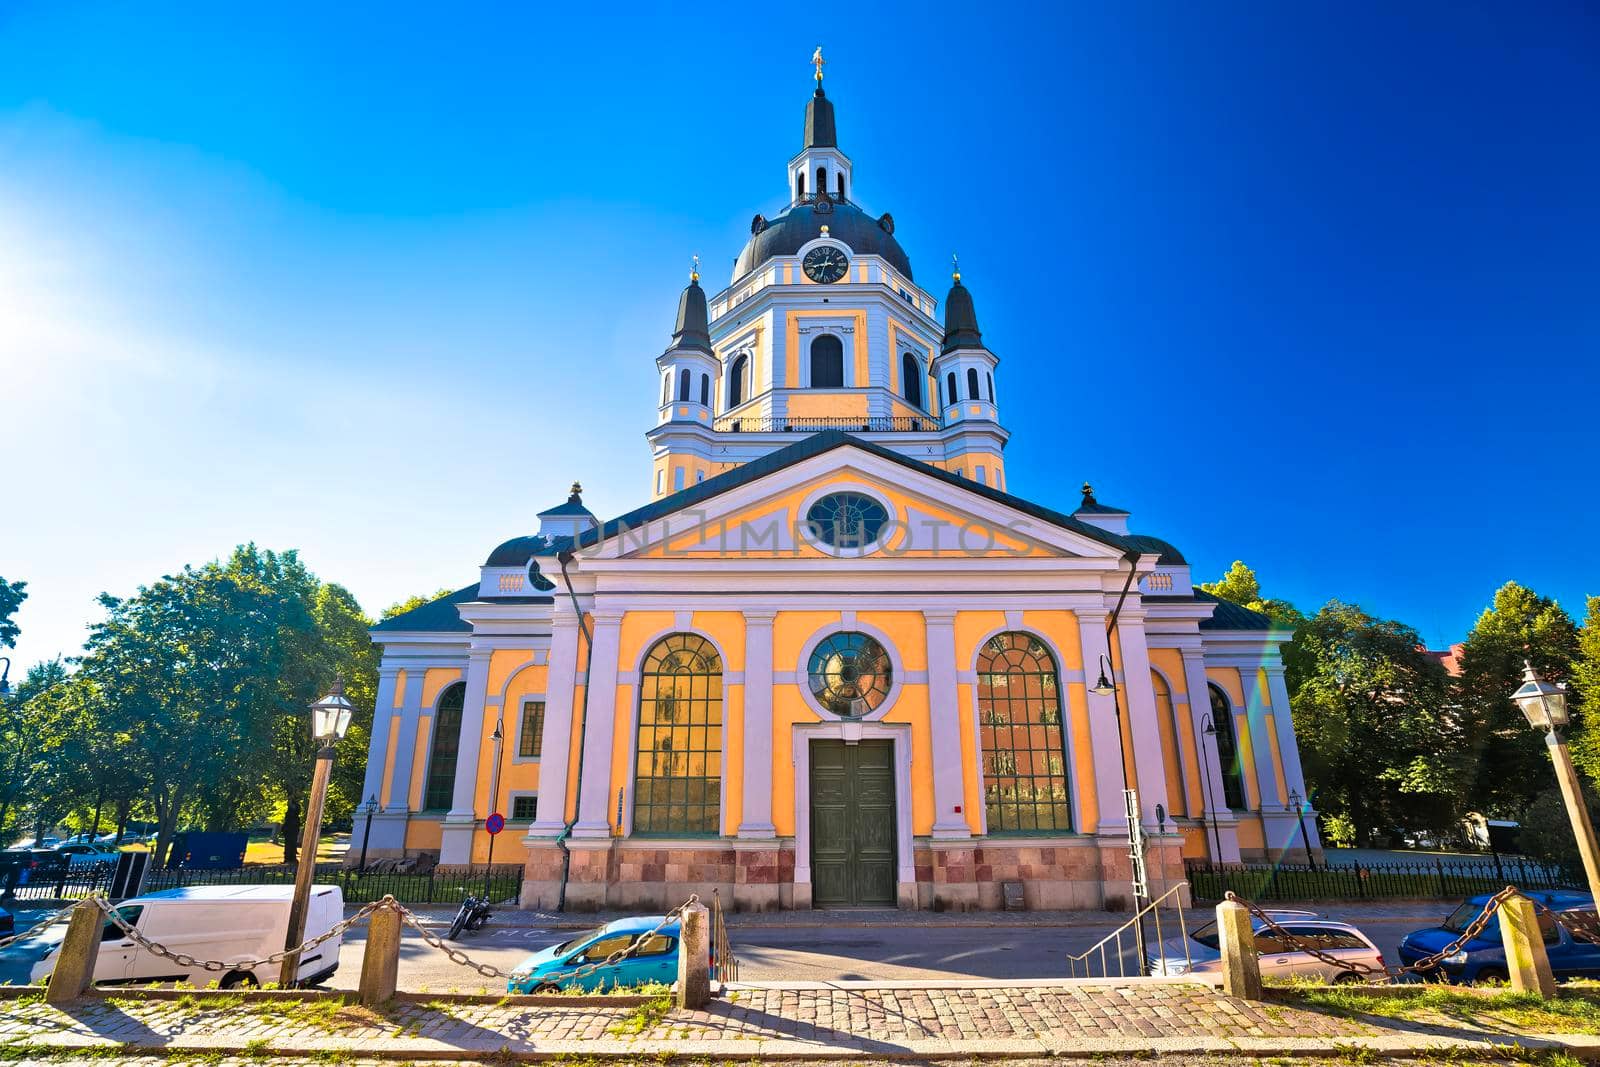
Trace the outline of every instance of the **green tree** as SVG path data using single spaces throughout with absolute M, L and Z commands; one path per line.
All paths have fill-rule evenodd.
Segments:
M 1358 606 L 1333 600 L 1303 624 L 1296 635 L 1303 660 L 1303 676 L 1290 703 L 1309 790 L 1318 808 L 1364 846 L 1378 828 L 1393 825 L 1438 828 L 1449 823 L 1452 775 L 1438 763 L 1448 744 L 1442 711 L 1447 699 L 1447 678 L 1442 666 L 1422 652 L 1415 630 L 1397 621 L 1375 618 Z
M 9 582 L 0 576 L 0 648 L 14 647 L 20 628 L 12 619 L 27 596 L 25 581 Z
M 72 736 L 71 702 L 66 699 L 67 669 L 59 658 L 32 666 L 9 698 L 0 701 L 0 814 L 0 840 L 9 843 L 29 820 L 37 828 L 54 803 L 64 751 Z
M 381 612 L 380 622 L 415 609 L 452 594 L 454 590 L 446 588 L 441 589 L 430 595 L 414 595 L 402 601 L 396 602 Z
M 1589 779 L 1591 786 L 1600 786 L 1600 723 L 1597 719 L 1596 709 L 1600 709 L 1600 596 L 1589 596 L 1586 601 L 1585 619 L 1577 637 L 1577 655 L 1571 666 L 1569 704 L 1574 705 L 1574 714 L 1580 717 L 1581 726 L 1571 737 L 1571 751 L 1575 763 Z
M 1461 674 L 1454 684 L 1455 728 L 1464 771 L 1460 790 L 1470 807 L 1492 817 L 1515 818 L 1550 782 L 1552 773 L 1543 739 L 1529 727 L 1508 697 L 1520 684 L 1526 659 L 1551 683 L 1567 682 L 1578 650 L 1578 629 L 1558 603 L 1514 582 L 1508 582 L 1496 591 L 1492 605 L 1483 612 L 1466 639 L 1461 659 Z
M 1284 628 L 1297 630 L 1306 620 L 1306 616 L 1287 600 L 1263 597 L 1258 579 L 1254 571 L 1241 561 L 1236 560 L 1222 578 L 1215 582 L 1199 584 L 1201 590 L 1219 598 L 1265 615 Z M 1281 654 L 1285 668 L 1285 682 L 1292 699 L 1312 667 L 1303 654 L 1298 637 L 1282 645 Z

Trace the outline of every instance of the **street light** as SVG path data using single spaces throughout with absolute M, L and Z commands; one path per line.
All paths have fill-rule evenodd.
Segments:
M 334 754 L 334 745 L 345 736 L 352 718 L 353 706 L 344 695 L 342 678 L 336 678 L 328 693 L 310 706 L 313 738 L 318 744 L 311 794 L 306 813 L 292 905 L 284 946 L 286 950 L 295 948 L 303 941 L 307 907 L 314 874 L 320 825 Z M 283 958 L 279 982 L 280 988 L 291 988 L 295 982 L 299 953 L 293 952 Z
M 1316 870 L 1308 833 L 1305 823 L 1305 811 L 1307 804 L 1297 790 L 1291 790 L 1286 808 L 1295 812 L 1307 858 L 1307 863 L 1312 871 Z
M 378 809 L 378 802 L 374 793 L 362 807 L 365 817 L 365 825 L 360 856 L 359 869 L 361 873 L 365 873 L 372 820 Z
M 1533 729 L 1545 731 L 1546 741 L 1583 862 L 1591 895 L 1600 902 L 1600 862 L 1593 829 L 1561 730 L 1569 721 L 1566 688 L 1545 682 L 1526 659 L 1523 683 L 1511 696 Z
M 1205 783 L 1206 794 L 1204 812 L 1209 815 L 1215 850 L 1213 856 L 1213 862 L 1220 866 L 1223 861 L 1218 820 L 1214 811 L 1212 787 L 1209 778 L 1209 764 L 1201 751 L 1199 758 Z M 1202 718 L 1202 735 L 1211 738 L 1215 747 L 1217 730 L 1211 714 L 1207 711 Z M 1218 750 L 1219 761 L 1220 765 L 1220 750 Z

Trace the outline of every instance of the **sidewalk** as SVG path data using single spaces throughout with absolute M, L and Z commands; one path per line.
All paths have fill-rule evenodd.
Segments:
M 1508 1044 L 1564 1048 L 1588 1056 L 1600 1051 L 1600 1037 L 1510 1033 L 1486 1011 L 1483 1023 L 1442 1019 L 1424 1022 L 1344 1016 L 1296 1007 L 1286 992 L 1261 1005 L 1230 998 L 1209 987 L 1181 981 L 1145 980 L 1136 985 L 1081 982 L 826 983 L 735 986 L 701 1011 L 673 1011 L 668 998 L 552 998 L 409 997 L 376 1014 L 340 997 L 286 994 L 93 997 L 59 1009 L 36 996 L 0 1000 L 0 1059 L 80 1050 L 201 1054 L 247 1053 L 311 1057 L 349 1050 L 374 1059 L 454 1059 L 497 1054 L 506 1059 L 688 1057 L 721 1060 L 793 1058 L 1025 1057 L 1227 1053 L 1261 1056 L 1349 1056 L 1353 1047 L 1388 1053 L 1468 1049 L 1482 1053 Z

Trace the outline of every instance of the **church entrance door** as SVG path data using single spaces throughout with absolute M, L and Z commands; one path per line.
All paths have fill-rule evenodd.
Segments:
M 896 899 L 895 791 L 893 743 L 887 739 L 854 743 L 832 740 L 810 741 L 811 854 L 814 907 L 895 907 Z

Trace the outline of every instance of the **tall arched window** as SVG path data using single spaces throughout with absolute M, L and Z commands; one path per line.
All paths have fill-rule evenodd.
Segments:
M 992 373 L 986 373 L 988 392 L 988 398 L 991 403 L 995 401 L 995 394 Z
M 955 404 L 959 398 L 957 391 L 957 380 L 954 371 L 950 371 L 947 376 L 946 389 L 946 404 L 951 405 Z
M 672 378 L 670 372 L 665 374 L 663 379 L 662 404 L 665 405 L 669 404 L 671 400 L 671 390 Z
M 710 379 L 708 374 L 702 373 L 700 380 L 700 405 L 710 406 Z
M 691 380 L 691 375 L 689 369 L 685 368 L 680 370 L 679 379 L 679 401 L 686 402 L 690 400 Z
M 719 834 L 722 767 L 722 663 L 713 645 L 697 634 L 677 633 L 660 640 L 647 654 L 640 678 L 640 703 L 633 826 L 635 834 Z
M 1037 637 L 1023 632 L 1005 632 L 985 642 L 978 659 L 978 707 L 988 833 L 1049 833 L 1071 831 L 1070 790 L 1056 665 L 1049 651 Z
M 1235 732 L 1232 705 L 1226 694 L 1216 685 L 1210 685 L 1211 718 L 1215 731 L 1214 737 L 1222 773 L 1222 782 L 1225 802 L 1231 810 L 1244 810 L 1247 806 L 1243 777 L 1242 761 Z
M 796 183 L 796 200 L 803 200 L 805 196 L 806 182 L 806 174 L 802 171 L 797 174 Z
M 906 351 L 903 355 L 902 364 L 902 374 L 904 395 L 907 402 L 919 408 L 923 406 L 922 391 L 922 374 L 920 363 L 912 353 Z
M 836 174 L 836 186 L 838 198 L 842 201 L 846 198 L 846 194 L 845 177 L 843 171 L 838 171 Z
M 733 362 L 728 370 L 727 399 L 727 407 L 731 409 L 741 404 L 744 400 L 744 380 L 748 363 L 747 355 L 741 354 Z
M 826 171 L 824 167 L 819 166 L 816 170 L 816 191 L 818 198 L 825 198 L 827 194 Z
M 1177 725 L 1171 691 L 1164 677 L 1153 668 L 1150 673 L 1157 713 L 1157 722 L 1162 751 L 1169 811 L 1174 815 L 1188 815 L 1187 797 L 1184 791 Z
M 810 350 L 810 386 L 816 388 L 842 387 L 844 383 L 844 355 L 841 338 L 831 334 L 821 334 L 813 340 Z
M 973 368 L 968 368 L 967 373 L 967 383 L 969 399 L 976 400 L 981 399 L 980 395 L 979 382 L 977 371 Z
M 449 810 L 452 806 L 466 688 L 464 683 L 458 682 L 447 687 L 439 696 L 434 717 L 430 755 L 423 801 L 423 810 Z

